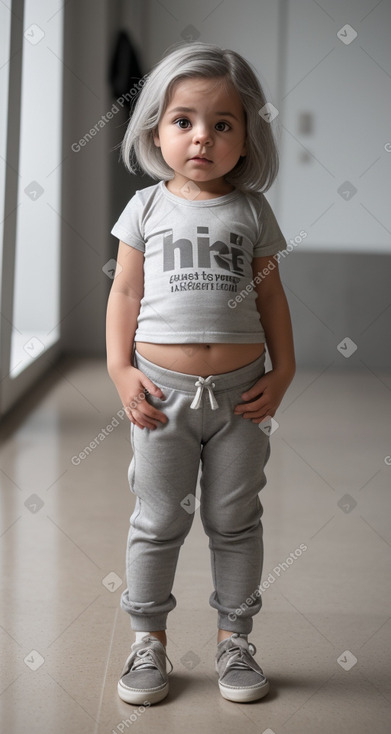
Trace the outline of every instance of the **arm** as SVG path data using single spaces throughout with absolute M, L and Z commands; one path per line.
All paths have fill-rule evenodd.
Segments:
M 157 421 L 167 422 L 165 414 L 152 407 L 145 399 L 145 389 L 157 397 L 164 397 L 162 391 L 145 375 L 131 364 L 133 344 L 144 286 L 143 264 L 144 256 L 142 252 L 131 247 L 120 241 L 118 251 L 116 272 L 110 292 L 107 306 L 106 329 L 107 370 L 116 387 L 123 405 L 127 410 L 127 414 L 132 423 L 140 427 L 154 429 Z
M 235 413 L 251 419 L 256 423 L 262 422 L 269 416 L 273 416 L 281 402 L 284 395 L 295 374 L 295 361 L 292 328 L 288 304 L 280 278 L 277 261 L 274 270 L 269 270 L 268 274 L 256 285 L 257 301 L 257 307 L 265 333 L 267 345 L 272 364 L 272 370 L 267 373 L 248 391 L 242 394 L 242 400 L 251 402 L 236 406 Z M 253 262 L 253 272 L 254 278 L 267 267 L 270 257 L 256 257 Z

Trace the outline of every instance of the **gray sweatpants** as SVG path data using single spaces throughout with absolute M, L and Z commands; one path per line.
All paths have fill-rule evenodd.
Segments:
M 259 591 L 263 562 L 263 531 L 261 518 L 264 511 L 258 495 L 266 483 L 264 468 L 270 456 L 269 436 L 257 424 L 233 412 L 236 405 L 243 402 L 241 394 L 252 387 L 265 371 L 265 352 L 257 360 L 237 370 L 205 378 L 165 369 L 149 361 L 135 351 L 134 364 L 164 391 L 165 401 L 148 394 L 146 399 L 168 416 L 168 422 L 152 430 L 131 425 L 131 440 L 133 455 L 128 474 L 130 489 L 136 496 L 136 506 L 130 518 L 126 565 L 127 587 L 121 597 L 121 606 L 130 616 L 131 628 L 136 631 L 166 630 L 167 614 L 177 605 L 172 590 L 180 548 L 190 530 L 198 502 L 195 495 L 199 466 L 201 460 L 201 518 L 209 543 L 214 590 L 209 599 L 209 604 L 218 611 L 217 627 L 233 632 L 250 633 L 253 626 L 253 616 L 261 610 L 262 600 Z

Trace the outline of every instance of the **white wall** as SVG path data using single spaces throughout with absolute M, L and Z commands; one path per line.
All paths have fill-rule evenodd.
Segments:
M 391 160 L 391 96 L 390 91 L 391 57 L 390 35 L 391 23 L 391 2 L 374 3 L 369 0 L 324 0 L 320 4 L 307 0 L 291 0 L 287 5 L 286 31 L 284 44 L 285 78 L 281 109 L 284 133 L 282 137 L 280 182 L 281 192 L 279 216 L 282 225 L 290 234 L 305 229 L 308 234 L 303 249 L 354 252 L 391 252 L 391 224 L 389 199 Z M 308 134 L 300 131 L 300 115 L 304 111 L 311 116 L 312 131 Z M 342 185 L 342 191 L 357 190 L 348 200 L 337 191 Z M 347 25 L 352 27 L 339 35 L 350 43 L 343 43 L 336 34 Z

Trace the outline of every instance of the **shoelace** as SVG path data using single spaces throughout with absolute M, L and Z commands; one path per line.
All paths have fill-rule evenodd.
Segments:
M 126 672 L 129 672 L 130 670 L 149 669 L 159 669 L 159 667 L 156 659 L 156 655 L 154 650 L 150 648 L 144 648 L 137 651 L 134 659 L 130 667 L 129 664 L 129 658 L 125 666 Z M 172 673 L 173 667 L 172 663 L 165 652 L 165 656 L 170 664 L 171 668 L 168 674 Z
M 215 387 L 215 383 L 211 382 L 213 376 L 210 376 L 206 378 L 199 377 L 195 383 L 196 388 L 197 386 L 197 391 L 193 400 L 190 406 L 191 409 L 199 409 L 201 405 L 202 395 L 205 388 L 208 390 L 209 398 L 212 411 L 219 408 L 217 401 L 213 392 L 213 388 Z
M 248 659 L 249 655 L 254 656 L 256 652 L 256 647 L 252 643 L 248 643 L 248 650 L 238 645 L 229 648 L 222 654 L 224 655 L 229 654 L 230 658 L 232 655 L 232 660 L 229 660 L 227 666 L 234 669 L 248 669 L 249 667 L 253 669 L 252 661 Z

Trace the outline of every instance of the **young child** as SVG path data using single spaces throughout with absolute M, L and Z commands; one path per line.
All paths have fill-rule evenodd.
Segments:
M 202 469 L 200 514 L 209 542 L 214 590 L 208 602 L 218 613 L 218 631 L 215 663 L 220 693 L 225 699 L 241 702 L 257 700 L 267 694 L 270 685 L 253 656 L 257 650 L 247 639 L 262 603 L 259 591 L 263 563 L 262 506 L 258 495 L 266 483 L 264 468 L 270 454 L 269 437 L 260 427 L 274 415 L 295 373 L 295 364 L 291 320 L 274 255 L 287 245 L 263 192 L 271 186 L 278 172 L 278 157 L 270 125 L 259 112 L 267 102 L 253 70 L 238 53 L 195 41 L 172 49 L 149 75 L 135 106 L 122 146 L 124 162 L 133 173 L 137 164 L 160 183 L 136 191 L 111 231 L 119 240 L 116 272 L 107 304 L 107 367 L 131 422 L 132 459 L 127 479 L 136 498 L 127 545 L 127 587 L 121 598 L 121 606 L 129 615 L 135 639 L 117 687 L 120 698 L 130 704 L 156 703 L 168 694 L 168 676 L 174 668 L 166 653 L 167 614 L 177 605 L 172 590 L 180 548 L 189 532 L 196 508 L 195 492 L 200 461 Z M 273 368 L 265 374 L 265 341 Z M 172 669 L 167 674 L 166 657 Z

